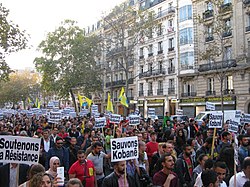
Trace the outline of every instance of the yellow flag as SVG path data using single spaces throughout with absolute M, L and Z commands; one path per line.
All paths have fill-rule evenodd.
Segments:
M 29 104 L 33 102 L 31 100 L 29 96 L 27 99 L 27 100 Z
M 110 93 L 108 93 L 108 97 L 107 106 L 107 111 L 109 111 L 113 113 L 114 113 L 113 105 L 111 99 Z
M 85 96 L 82 96 L 83 100 L 84 98 L 85 100 L 88 104 L 89 108 L 91 106 L 92 102 L 93 101 Z
M 35 102 L 36 107 L 40 109 L 40 102 L 38 98 L 36 98 L 36 104 Z
M 78 98 L 80 106 L 81 109 L 83 102 L 82 97 L 78 92 Z
M 119 99 L 121 104 L 127 107 L 128 107 L 128 104 L 125 92 L 124 88 L 123 86 L 120 92 Z

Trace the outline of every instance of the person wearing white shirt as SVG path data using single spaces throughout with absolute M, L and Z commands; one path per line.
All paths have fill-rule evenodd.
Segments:
M 216 172 L 217 175 L 219 180 L 219 187 L 227 187 L 227 185 L 224 180 L 226 176 L 227 170 L 227 166 L 225 162 L 217 161 L 219 162 L 215 162 L 214 164 L 214 168 L 213 166 L 215 172 Z
M 243 187 L 243 186 L 247 180 L 248 182 L 250 178 L 250 157 L 246 157 L 243 162 L 242 167 L 242 171 L 236 174 L 236 187 Z M 234 175 L 233 175 L 230 180 L 229 183 L 229 187 L 235 187 L 234 184 Z

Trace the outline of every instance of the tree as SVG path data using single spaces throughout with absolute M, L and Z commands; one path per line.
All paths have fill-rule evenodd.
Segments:
M 81 89 L 86 94 L 93 92 L 100 89 L 101 83 L 97 69 L 94 57 L 97 52 L 97 46 L 98 38 L 94 35 L 87 37 L 84 34 L 84 30 L 76 26 L 76 22 L 71 20 L 65 20 L 54 32 L 48 33 L 47 38 L 41 42 L 39 46 L 39 50 L 43 53 L 43 57 L 38 57 L 34 60 L 37 70 L 42 73 L 42 85 L 43 89 L 49 92 L 56 92 L 60 98 L 71 96 L 74 103 L 76 109 L 77 109 L 74 94 L 75 89 Z
M 197 15 L 196 20 L 198 24 L 198 28 L 197 32 L 199 33 L 198 38 L 204 38 L 205 35 L 205 41 L 200 40 L 198 41 L 199 55 L 199 60 L 205 60 L 209 63 L 200 65 L 199 70 L 201 72 L 208 71 L 215 76 L 218 80 L 220 84 L 221 110 L 224 112 L 224 90 L 224 84 L 227 76 L 232 74 L 233 68 L 237 66 L 236 60 L 238 63 L 241 59 L 232 54 L 232 44 L 230 36 L 232 35 L 232 24 L 231 26 L 232 18 L 233 7 L 232 3 L 225 3 L 224 0 L 210 0 L 206 2 L 207 4 L 207 10 L 200 15 Z M 233 55 L 236 59 L 232 59 Z M 196 1 L 197 5 L 200 2 Z M 204 46 L 204 41 L 206 43 Z M 224 123 L 224 117 L 223 120 Z
M 136 76 L 129 78 L 129 69 L 131 66 L 131 64 L 137 56 L 135 47 L 141 42 L 143 42 L 146 37 L 150 38 L 155 30 L 157 26 L 154 21 L 154 12 L 149 12 L 145 10 L 138 10 L 136 6 L 131 6 L 126 3 L 122 3 L 114 8 L 109 15 L 103 17 L 103 25 L 104 31 L 101 36 L 101 44 L 103 51 L 106 55 L 106 63 L 113 62 L 115 68 L 120 68 L 120 71 L 124 73 L 125 77 L 125 94 L 127 95 L 128 91 L 129 79 L 134 79 Z M 113 81 L 111 71 L 111 83 Z M 112 83 L 111 84 L 111 95 L 112 93 Z
M 3 107 L 5 103 L 13 103 L 13 106 L 22 100 L 25 104 L 25 100 L 29 97 L 32 97 L 32 94 L 36 91 L 39 86 L 38 79 L 38 75 L 34 73 L 31 73 L 27 71 L 22 72 L 12 73 L 9 76 L 9 81 L 7 82 L 1 82 L 0 85 L 0 103 Z
M 25 31 L 20 30 L 19 26 L 12 22 L 13 21 L 8 20 L 9 10 L 7 10 L 0 2 L 0 80 L 8 80 L 9 75 L 12 71 L 5 60 L 5 57 L 11 53 L 27 48 L 27 36 Z

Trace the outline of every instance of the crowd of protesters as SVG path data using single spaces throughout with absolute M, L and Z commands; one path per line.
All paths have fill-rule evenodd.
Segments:
M 179 121 L 175 118 L 171 121 L 167 112 L 162 122 L 157 119 L 141 119 L 140 124 L 136 126 L 129 125 L 129 121 L 125 118 L 118 124 L 111 124 L 107 119 L 107 125 L 101 129 L 95 129 L 95 123 L 94 118 L 86 117 L 65 118 L 56 124 L 48 123 L 48 119 L 44 116 L 38 117 L 34 116 L 29 118 L 24 114 L 19 114 L 6 117 L 0 121 L 0 131 L 1 135 L 25 136 L 37 138 L 41 138 L 39 164 L 35 164 L 31 166 L 23 164 L 19 164 L 17 171 L 17 164 L 13 163 L 8 164 L 4 163 L 0 163 L 0 186 L 5 187 L 27 186 L 32 187 L 40 187 L 59 186 L 60 179 L 57 175 L 57 167 L 63 166 L 65 173 L 64 185 L 70 187 L 84 186 L 87 187 L 140 187 L 153 186 L 176 187 L 235 187 L 249 187 L 250 173 L 250 154 L 249 150 L 250 142 L 250 125 L 246 124 L 236 133 L 229 132 L 227 123 L 224 123 L 222 128 L 217 130 L 213 139 L 214 129 L 208 129 L 208 119 L 203 121 L 200 127 L 193 118 L 188 121 Z M 112 163 L 110 158 L 111 148 L 110 142 L 112 138 L 130 137 L 131 136 L 137 136 L 139 143 L 139 158 L 133 160 L 121 161 Z M 237 165 L 235 170 L 234 138 L 238 139 L 239 144 Z

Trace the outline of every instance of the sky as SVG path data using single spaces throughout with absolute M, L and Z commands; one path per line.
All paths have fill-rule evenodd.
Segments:
M 78 25 L 83 28 L 85 28 L 97 22 L 105 12 L 109 11 L 124 0 L 57 0 L 1 0 L 1 2 L 5 8 L 9 9 L 9 14 L 8 18 L 16 24 L 18 24 L 21 30 L 25 30 L 30 36 L 29 43 L 30 49 L 26 49 L 12 54 L 6 58 L 7 62 L 12 69 L 17 69 L 34 68 L 33 60 L 41 54 L 37 51 L 37 47 L 41 41 L 45 39 L 48 32 L 53 32 L 60 24 L 60 23 L 66 19 L 70 19 L 78 22 Z

